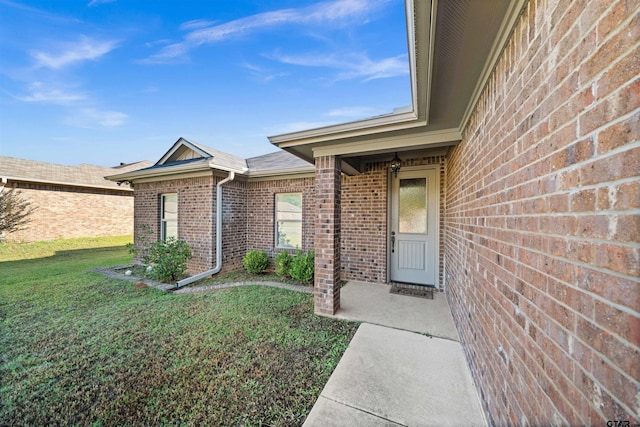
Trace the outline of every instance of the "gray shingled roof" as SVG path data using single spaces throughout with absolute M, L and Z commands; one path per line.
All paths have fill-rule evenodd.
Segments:
M 204 151 L 209 154 L 212 158 L 213 164 L 219 166 L 233 169 L 242 170 L 247 168 L 247 162 L 243 159 L 224 152 L 201 144 L 188 141 L 188 142 Z
M 221 170 L 232 171 L 246 175 L 258 177 L 285 175 L 314 172 L 315 166 L 285 151 L 281 151 L 251 158 L 245 160 L 216 149 L 180 138 L 162 157 L 155 165 L 129 173 L 117 171 L 116 173 L 109 175 L 109 179 L 122 182 L 144 178 L 150 178 L 205 169 L 212 167 Z M 196 150 L 198 155 L 207 156 L 190 159 L 179 160 L 184 153 L 183 149 Z
M 250 173 L 256 173 L 272 171 L 284 171 L 294 169 L 309 169 L 309 171 L 313 171 L 315 167 L 311 164 L 286 151 L 280 151 L 247 159 L 247 163 Z
M 18 181 L 45 182 L 59 184 L 64 184 L 83 187 L 111 188 L 116 189 L 128 189 L 128 187 L 119 186 L 114 182 L 106 180 L 104 176 L 141 169 L 150 166 L 152 162 L 144 161 L 122 165 L 111 168 L 85 164 L 74 166 L 69 166 L 43 162 L 0 156 L 0 177 Z

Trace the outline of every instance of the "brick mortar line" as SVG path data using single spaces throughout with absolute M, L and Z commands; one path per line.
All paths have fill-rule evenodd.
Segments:
M 551 138 L 573 123 L 577 124 L 576 129 L 575 142 L 578 142 L 590 136 L 594 136 L 602 130 L 602 129 L 623 121 L 629 118 L 638 112 L 637 108 L 600 126 L 585 134 L 581 134 L 579 129 L 580 119 L 584 114 L 604 102 L 610 97 L 628 88 L 634 82 L 632 81 L 617 88 L 609 93 L 603 98 L 596 100 L 572 119 L 564 123 L 546 135 L 535 144 L 530 146 L 525 150 L 521 152 L 516 152 L 515 160 Z M 574 95 L 551 111 L 545 116 L 540 118 L 537 124 L 531 127 L 522 135 L 514 140 L 516 144 L 525 136 L 534 130 L 538 125 L 551 117 L 554 113 L 570 103 L 578 95 Z M 550 153 L 545 157 L 527 165 L 531 165 L 543 160 L 561 151 L 571 144 L 568 144 Z M 497 156 L 493 154 L 493 150 L 488 150 L 478 161 L 483 162 L 485 158 L 495 159 Z M 526 121 L 531 114 L 527 114 L 521 121 L 515 124 L 516 128 Z M 499 156 L 510 149 L 513 145 L 510 145 L 496 154 Z M 625 146 L 617 148 L 606 153 L 594 154 L 598 156 L 609 153 L 616 150 L 622 150 Z M 578 93 L 591 85 L 586 84 L 579 88 Z M 485 132 L 484 131 L 480 134 L 488 137 L 494 133 Z M 550 93 L 545 99 L 541 100 L 538 104 L 542 103 L 554 93 Z M 516 171 L 501 178 L 503 179 L 518 172 Z M 608 69 L 614 66 L 618 62 L 614 62 Z M 500 135 L 500 128 L 495 133 Z M 570 73 L 563 82 L 571 76 Z M 635 44 L 630 50 L 638 46 Z M 607 71 L 602 71 L 603 76 Z M 499 147 L 500 143 L 493 147 Z M 586 163 L 587 160 L 578 164 Z
M 627 242 L 615 241 L 605 238 L 598 238 L 569 235 L 546 233 L 539 231 L 533 231 L 513 229 L 508 229 L 512 233 L 522 234 L 527 236 L 544 237 L 561 238 L 573 241 L 577 241 L 598 244 L 614 244 L 618 246 L 635 248 L 639 244 L 633 241 Z M 506 241 L 500 240 L 487 234 L 473 233 L 476 235 L 491 240 L 516 248 L 537 251 L 535 249 L 514 244 L 512 240 Z M 463 225 L 477 227 L 486 230 L 504 230 L 504 228 L 482 226 L 473 224 Z M 570 260 L 573 262 L 580 263 L 584 266 L 589 266 L 591 265 L 577 260 Z M 555 255 L 551 255 L 545 252 L 538 252 L 553 257 L 558 257 Z M 594 269 L 599 269 L 600 267 L 590 266 Z M 520 216 L 514 216 L 517 218 L 523 218 Z M 566 216 L 576 216 L 574 215 L 563 215 Z M 626 276 L 634 278 L 636 276 Z M 625 276 L 618 272 L 616 273 Z M 634 214 L 638 215 L 635 211 Z M 565 259 L 569 258 L 561 258 Z
M 519 355 L 517 351 L 511 344 L 511 342 L 504 333 L 500 333 L 498 340 L 484 340 L 488 345 L 484 348 L 491 349 L 495 349 L 494 342 L 508 347 L 513 351 L 508 354 L 510 359 L 517 359 L 520 365 L 526 369 L 531 374 L 535 374 L 529 368 L 531 362 L 525 362 Z M 533 362 L 540 372 L 548 378 L 547 370 L 538 364 L 536 360 L 525 346 L 523 350 Z M 535 328 L 565 355 L 567 354 L 563 348 L 553 339 L 540 329 Z M 557 366 L 551 357 L 547 357 L 546 360 L 550 361 L 559 372 L 567 379 L 569 383 L 573 383 L 573 380 L 567 377 L 564 372 Z M 501 304 L 493 296 L 489 296 L 503 312 L 505 311 Z M 535 340 L 532 344 L 539 349 L 542 354 L 546 354 L 541 346 Z M 580 363 L 570 355 L 568 355 L 569 359 L 575 362 L 575 364 L 581 367 Z M 572 403 L 565 399 L 569 405 L 575 409 L 575 407 Z M 509 330 L 509 325 L 505 323 L 504 319 L 501 320 Z M 501 375 L 504 380 L 510 379 L 504 376 L 506 375 Z M 581 392 L 580 392 L 586 400 L 587 397 Z M 603 389 L 607 390 L 609 389 L 603 386 Z M 556 389 L 555 383 L 551 382 Z M 556 322 L 553 318 L 549 320 Z M 531 322 L 532 326 L 537 324 Z M 599 382 L 592 378 L 595 382 Z M 507 318 L 511 319 L 508 315 Z
M 488 377 L 481 377 L 479 372 L 480 372 L 481 361 L 477 354 L 477 353 L 472 354 L 465 351 L 465 354 L 468 360 L 473 360 L 474 363 L 469 363 L 470 366 L 474 366 L 476 369 L 472 370 L 472 373 L 478 372 L 478 375 L 473 375 L 475 380 L 476 377 L 479 384 L 488 384 L 482 380 Z M 478 338 L 472 339 L 472 337 L 467 334 L 461 334 L 461 340 L 463 344 L 463 349 L 474 348 L 471 344 L 478 341 Z M 494 342 L 496 340 L 492 340 L 486 335 L 481 333 L 481 346 L 487 349 L 495 349 Z M 534 373 L 529 369 L 530 364 L 522 362 L 522 359 L 518 357 L 518 360 L 523 367 L 528 371 L 530 375 Z M 507 382 L 508 378 L 504 375 L 496 371 L 496 374 L 502 378 L 502 382 L 506 384 L 511 384 Z M 554 405 L 550 398 L 546 393 L 544 396 L 547 400 L 548 404 Z M 501 334 L 502 341 L 506 343 L 510 343 L 510 340 L 506 339 L 505 335 Z M 488 386 L 491 388 L 502 388 L 491 382 Z M 524 350 L 531 359 L 535 361 L 528 350 L 525 347 Z M 540 369 L 544 376 L 548 377 L 544 369 Z M 534 362 L 539 369 L 540 365 Z M 513 394 L 513 390 L 509 391 Z M 540 348 L 536 343 L 535 345 Z M 533 390 L 529 387 L 530 390 Z
M 632 382 L 637 381 L 622 369 L 608 357 L 581 339 L 576 332 L 566 328 L 553 317 L 549 315 L 536 304 L 532 301 L 525 297 L 544 317 L 547 321 L 551 321 L 565 331 L 570 332 L 570 336 L 590 350 L 602 360 L 605 362 L 615 371 Z M 565 350 L 565 348 L 543 330 L 527 315 L 520 309 L 521 314 L 527 319 L 532 326 L 536 328 L 537 332 L 544 336 L 557 347 L 560 352 L 571 361 L 604 390 L 609 391 L 611 396 L 623 407 L 630 409 L 611 392 L 611 390 L 599 381 L 592 372 L 583 367 L 581 363 Z M 621 337 L 605 328 L 602 328 L 601 325 L 583 316 L 578 312 L 567 306 L 546 292 L 539 291 L 548 296 L 562 306 L 573 312 L 578 314 L 584 319 L 590 323 L 606 331 L 619 338 L 619 340 L 625 343 L 631 348 L 638 348 L 627 340 Z M 497 307 L 505 314 L 504 318 L 513 319 L 499 301 L 493 295 L 489 294 L 488 297 L 494 301 Z M 564 373 L 552 358 L 547 358 L 559 372 Z M 544 371 L 543 367 L 540 367 L 527 349 L 523 349 L 539 368 Z M 503 332 L 501 333 L 502 341 L 508 343 L 509 341 Z M 543 353 L 545 352 L 535 340 L 534 345 Z M 503 319 L 500 320 L 510 329 Z M 518 356 L 519 361 L 523 359 Z M 517 352 L 512 353 L 517 356 Z M 568 382 L 573 383 L 573 379 Z
M 611 396 L 623 407 L 630 409 L 621 401 L 617 397 L 612 391 L 598 380 L 593 373 L 585 368 L 581 363 L 565 350 L 566 349 L 542 329 L 536 327 L 537 330 L 558 348 L 561 353 L 570 360 L 573 361 L 575 366 L 577 367 L 603 389 L 609 391 Z M 609 364 L 611 368 L 632 382 L 636 382 L 634 378 L 619 368 L 617 364 L 612 361 L 605 355 L 585 342 L 575 333 L 569 334 L 577 341 L 581 343 L 588 348 L 602 360 Z M 548 357 L 548 361 L 567 379 L 569 383 L 573 383 L 573 380 L 567 377 L 564 372 L 555 362 L 553 358 Z M 530 358 L 545 374 L 549 378 L 546 373 L 546 369 L 538 364 L 527 349 L 523 348 Z M 544 314 L 545 318 L 559 326 L 563 330 L 571 332 L 561 325 L 551 316 Z M 534 340 L 534 345 L 544 354 L 544 350 Z M 496 299 L 490 296 L 496 303 L 498 307 L 502 308 L 506 312 L 502 306 Z M 510 342 L 504 334 L 501 334 L 504 339 L 503 341 L 510 344 Z M 526 365 L 518 355 L 517 352 L 512 353 L 522 361 L 522 365 Z M 583 394 L 581 390 L 577 390 L 588 401 L 588 397 Z M 576 408 L 571 402 L 565 399 L 572 407 Z M 587 319 L 586 320 L 597 326 L 597 324 Z M 533 326 L 537 323 L 530 322 Z M 531 304 L 533 305 L 539 309 L 536 304 Z M 631 348 L 636 348 L 632 344 Z M 553 386 L 558 389 L 553 382 Z M 540 310 L 542 314 L 545 311 Z M 627 339 L 623 341 L 628 343 Z
M 631 150 L 640 146 L 640 141 L 636 141 L 613 149 L 601 154 L 594 153 L 592 157 L 564 168 L 559 169 L 526 181 L 519 182 L 513 186 L 504 188 L 500 191 L 476 198 L 472 201 L 479 201 L 487 198 L 494 194 L 499 194 L 502 192 L 514 189 L 528 184 L 537 182 L 544 178 L 552 177 L 564 172 L 578 169 L 584 166 Z M 563 151 L 573 144 L 577 143 L 589 136 L 591 133 L 582 138 L 576 137 L 575 140 L 550 153 L 546 156 L 531 163 L 528 163 L 521 168 L 490 182 L 485 182 L 481 187 L 486 187 L 497 184 L 508 179 L 513 176 L 521 174 L 523 170 L 530 166 L 547 160 L 551 157 Z M 570 188 L 571 189 L 557 191 L 550 193 L 546 193 L 547 195 L 564 194 L 585 189 L 594 189 L 604 187 L 616 182 L 633 181 L 634 177 L 617 178 L 616 180 Z M 640 108 L 629 113 L 629 117 L 624 117 L 620 120 L 615 122 L 621 122 L 638 113 Z M 473 176 L 481 175 L 480 171 L 464 182 L 471 182 L 475 183 L 479 180 Z M 521 155 L 527 151 L 513 158 L 514 162 Z M 514 199 L 517 200 L 526 200 L 530 198 Z M 617 124 L 614 122 L 609 122 L 606 124 Z M 496 205 L 506 204 L 506 201 Z M 591 132 L 595 132 L 602 127 Z
M 635 316 L 639 314 L 628 307 L 620 305 L 604 298 L 599 295 L 587 290 L 581 288 L 573 284 L 560 280 L 537 269 L 531 268 L 544 276 L 550 277 L 557 281 L 564 286 L 587 294 L 595 300 L 615 308 L 622 312 Z M 564 304 L 563 302 L 559 300 L 546 290 L 542 290 L 529 284 L 533 288 L 555 301 L 560 305 L 570 311 L 577 314 L 584 319 L 594 324 L 600 328 L 619 338 L 623 341 L 627 343 L 632 347 L 637 348 L 626 339 L 622 337 L 600 324 L 595 322 L 595 318 L 585 317 L 584 313 L 577 311 L 573 308 Z M 530 299 L 520 293 L 514 288 L 505 283 L 512 290 L 522 296 L 541 313 L 545 313 L 545 311 Z M 480 256 L 505 272 L 510 276 L 517 280 L 518 276 L 501 266 L 481 255 Z M 529 267 L 528 265 L 518 261 L 512 260 L 517 264 Z M 553 319 L 552 316 L 545 314 L 545 316 Z M 560 325 L 565 330 L 564 326 Z M 493 288 L 496 286 L 492 284 Z
M 531 325 L 536 328 L 537 332 L 543 335 L 547 339 L 566 357 L 573 362 L 584 373 L 603 389 L 608 391 L 611 396 L 623 407 L 628 407 L 614 395 L 609 388 L 605 386 L 588 370 L 576 359 L 571 355 L 554 339 L 550 336 L 534 322 L 523 312 L 521 311 L 524 317 L 528 319 Z M 636 381 L 630 375 L 623 371 L 605 355 L 584 341 L 573 332 L 571 337 L 589 349 L 602 360 L 606 362 L 610 367 L 624 377 L 632 382 Z M 544 314 L 545 318 L 559 326 L 563 330 L 571 332 L 559 323 L 551 316 Z M 506 313 L 506 311 L 502 305 L 493 295 L 489 295 L 499 309 Z M 535 361 L 530 352 L 525 347 L 523 349 L 531 359 Z M 549 360 L 555 366 L 558 371 L 562 372 L 553 359 L 549 358 Z M 540 351 L 544 353 L 542 347 L 536 342 L 533 343 Z M 537 309 L 542 313 L 545 313 L 536 304 L 528 300 Z M 504 333 L 501 333 L 502 341 L 509 342 Z M 621 339 L 632 348 L 636 348 L 625 339 Z M 600 326 L 589 319 L 585 319 L 596 326 Z M 535 362 L 537 366 L 544 371 L 539 365 Z M 570 307 L 566 307 L 570 310 L 573 311 Z M 518 356 L 517 352 L 512 353 Z M 519 356 L 518 360 L 523 361 Z M 555 301 L 559 301 L 552 297 Z
M 553 255 L 547 252 L 540 251 L 534 248 L 521 246 L 516 244 L 511 241 L 507 242 L 487 237 L 487 238 L 514 248 L 526 250 L 552 259 L 567 262 L 576 266 L 577 267 L 582 267 L 601 272 L 627 280 L 638 281 L 638 277 L 631 275 L 626 275 L 622 273 L 593 265 L 579 260 L 572 260 L 568 258 L 563 258 L 557 255 Z M 494 253 L 498 254 L 518 264 L 529 267 L 564 284 L 575 286 L 572 284 L 564 281 L 554 276 L 552 276 L 537 268 L 502 253 L 496 251 L 488 247 L 462 237 L 462 240 L 475 243 Z M 626 247 L 636 247 L 637 243 L 632 242 L 628 245 L 624 245 L 616 242 L 618 245 Z M 568 236 L 558 235 L 543 234 L 542 236 L 566 237 Z M 526 233 L 538 236 L 538 234 L 531 232 L 524 232 Z M 503 267 L 491 260 L 488 260 L 493 264 Z M 608 240 L 603 240 L 604 243 L 612 243 Z M 600 241 L 592 243 L 601 243 Z

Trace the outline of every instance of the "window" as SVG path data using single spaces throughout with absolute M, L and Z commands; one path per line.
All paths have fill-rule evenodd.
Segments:
M 161 196 L 161 239 L 166 240 L 170 237 L 178 238 L 177 219 L 177 194 L 165 194 Z
M 302 248 L 302 193 L 284 193 L 282 194 L 276 194 L 275 202 L 276 244 L 278 248 Z

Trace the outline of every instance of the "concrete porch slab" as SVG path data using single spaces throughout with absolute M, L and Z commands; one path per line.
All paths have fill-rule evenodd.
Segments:
M 427 333 L 433 336 L 459 341 L 452 315 L 444 293 L 440 292 L 434 292 L 434 300 L 401 295 L 390 294 L 390 286 L 388 285 L 349 281 L 340 291 L 340 307 L 334 317 L 344 319 L 358 321 L 421 333 Z
M 459 426 L 487 426 L 478 396 L 467 367 L 460 343 L 447 339 L 431 338 L 415 333 L 364 323 L 359 328 L 304 424 L 306 426 L 398 426 Z

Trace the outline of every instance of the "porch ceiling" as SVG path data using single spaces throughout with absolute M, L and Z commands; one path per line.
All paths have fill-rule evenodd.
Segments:
M 340 155 L 346 163 L 347 169 L 357 169 L 358 160 L 364 156 L 375 155 L 397 151 L 413 150 L 454 145 L 461 140 L 462 131 L 485 83 L 526 0 L 485 0 L 481 1 L 463 0 L 405 0 L 406 9 L 409 62 L 413 105 L 409 110 L 349 123 L 270 137 L 272 143 L 310 162 L 316 157 L 327 155 Z

